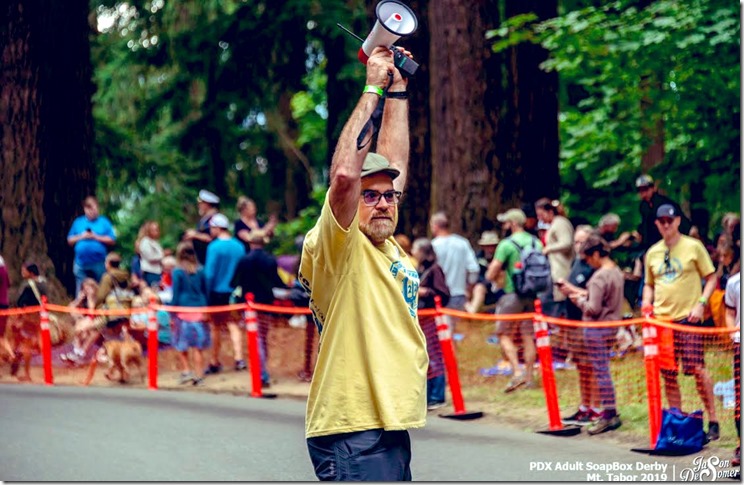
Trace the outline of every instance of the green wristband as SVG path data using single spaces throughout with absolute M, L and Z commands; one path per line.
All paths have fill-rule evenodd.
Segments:
M 363 93 L 372 93 L 376 94 L 381 97 L 383 96 L 383 89 L 377 86 L 371 85 L 366 85 L 364 88 Z

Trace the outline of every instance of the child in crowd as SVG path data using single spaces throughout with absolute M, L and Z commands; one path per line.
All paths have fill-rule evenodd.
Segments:
M 170 304 L 173 295 L 172 290 L 173 284 L 172 273 L 175 268 L 177 263 L 176 258 L 172 255 L 166 255 L 162 261 L 162 268 L 163 270 L 160 283 L 160 291 L 158 292 L 158 296 L 163 304 Z
M 204 380 L 204 358 L 203 351 L 211 345 L 210 332 L 204 313 L 197 311 L 176 313 L 174 320 L 173 345 L 179 353 L 182 370 L 179 383 L 184 384 L 190 383 L 195 386 L 202 385 Z M 191 242 L 183 242 L 178 245 L 176 252 L 177 267 L 173 271 L 173 294 L 171 305 L 185 307 L 207 307 L 207 289 L 205 276 L 203 270 L 198 265 L 195 251 Z M 188 354 L 189 349 L 193 349 L 193 367 L 191 363 Z
M 94 278 L 86 278 L 82 281 L 81 290 L 77 297 L 67 306 L 73 310 L 70 311 L 76 325 L 86 319 L 92 319 L 92 312 L 98 305 L 97 294 L 100 287 Z M 73 350 L 60 356 L 61 361 L 74 365 L 83 363 L 84 359 L 90 348 L 100 337 L 100 332 L 96 329 L 91 328 L 75 334 L 73 342 Z

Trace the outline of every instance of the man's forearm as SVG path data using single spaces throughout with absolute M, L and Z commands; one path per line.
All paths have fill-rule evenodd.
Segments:
M 654 292 L 653 288 L 649 285 L 645 284 L 643 288 L 642 297 L 642 306 L 651 305 L 653 302 L 653 298 Z
M 332 159 L 331 172 L 331 179 L 352 177 L 360 178 L 362 163 L 369 149 L 369 144 L 361 150 L 357 150 L 357 139 L 364 126 L 371 116 L 379 101 L 379 96 L 373 93 L 364 93 L 357 104 L 344 127 L 340 136 Z M 369 132 L 369 136 L 374 135 Z
M 357 149 L 357 139 L 367 121 L 369 120 L 380 98 L 376 93 L 364 93 L 358 103 L 344 127 L 338 142 L 332 159 L 331 172 L 331 184 L 329 194 L 329 202 L 335 218 L 342 227 L 348 228 L 356 213 L 361 184 L 361 171 L 364 159 L 369 150 L 369 144 L 360 150 Z M 372 132 L 368 136 L 373 136 Z
M 403 191 L 406 185 L 410 147 L 408 109 L 408 103 L 407 99 L 386 98 L 380 133 L 378 139 L 377 151 L 388 159 L 392 165 L 400 171 L 400 175 L 393 181 L 396 190 Z M 390 92 L 405 92 L 406 88 L 405 84 L 399 83 L 390 87 Z

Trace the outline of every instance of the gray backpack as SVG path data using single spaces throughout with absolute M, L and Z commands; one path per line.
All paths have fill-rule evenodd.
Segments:
M 534 298 L 540 293 L 546 291 L 551 288 L 551 273 L 548 259 L 537 246 L 536 242 L 536 238 L 532 237 L 531 246 L 523 247 L 510 238 L 509 240 L 519 249 L 521 268 L 516 267 L 512 276 L 512 280 L 516 294 L 521 297 L 527 297 Z

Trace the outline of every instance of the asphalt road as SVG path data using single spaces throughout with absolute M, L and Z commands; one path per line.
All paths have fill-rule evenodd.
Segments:
M 43 387 L 23 385 L 1 385 L 0 390 L 0 480 L 45 481 L 311 481 L 315 478 L 304 443 L 304 401 L 288 399 L 266 400 L 215 394 L 112 388 Z M 437 481 L 585 481 L 594 477 L 603 480 L 628 478 L 677 479 L 681 468 L 691 466 L 691 459 L 681 464 L 680 458 L 651 457 L 631 452 L 610 443 L 554 437 L 502 428 L 491 423 L 453 421 L 430 415 L 426 428 L 412 431 L 414 480 Z M 608 472 L 605 468 L 631 467 L 624 472 Z M 641 470 L 648 465 L 658 468 Z

